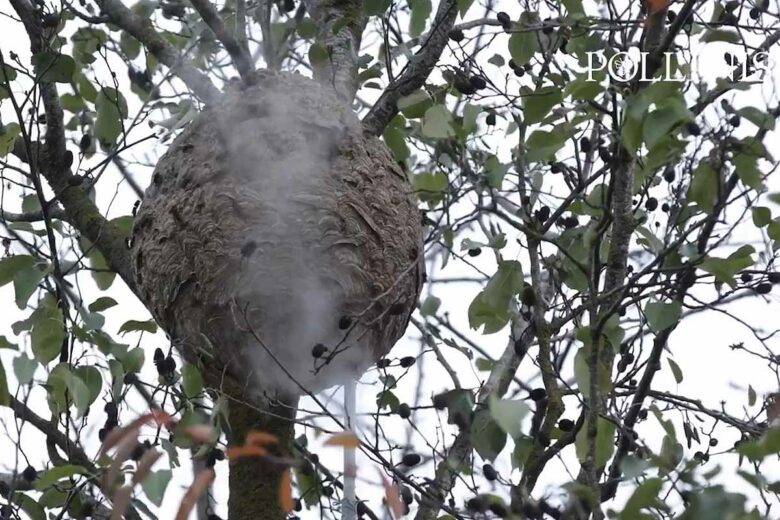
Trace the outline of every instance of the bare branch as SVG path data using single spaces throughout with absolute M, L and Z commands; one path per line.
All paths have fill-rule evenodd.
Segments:
M 245 46 L 242 46 L 239 42 L 224 24 L 217 10 L 209 0 L 190 0 L 191 4 L 201 16 L 204 21 L 214 33 L 219 41 L 223 44 L 226 50 L 231 57 L 241 77 L 246 79 L 253 70 L 252 61 L 251 57 Z
M 103 12 L 111 18 L 111 22 L 126 31 L 142 43 L 159 61 L 165 65 L 177 76 L 202 100 L 207 103 L 215 100 L 219 95 L 219 91 L 207 76 L 197 69 L 187 60 L 153 28 L 151 22 L 136 15 L 119 0 L 101 0 L 100 5 Z
M 441 0 L 429 35 L 401 75 L 387 87 L 380 97 L 362 121 L 364 131 L 368 134 L 375 135 L 381 135 L 386 126 L 398 111 L 397 103 L 399 99 L 410 94 L 422 86 L 440 58 L 448 40 L 448 36 L 457 16 L 457 2 L 453 0 Z

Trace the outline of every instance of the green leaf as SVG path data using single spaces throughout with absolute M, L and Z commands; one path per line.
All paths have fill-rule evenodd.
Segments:
M 618 518 L 621 520 L 633 520 L 641 518 L 640 513 L 641 510 L 649 507 L 656 506 L 659 500 L 659 494 L 663 487 L 663 481 L 659 478 L 651 478 L 646 480 L 637 487 L 626 503 Z
M 0 99 L 9 97 L 8 91 L 6 89 L 5 85 L 10 83 L 16 79 L 17 73 L 15 69 L 8 65 L 2 64 L 0 67 Z
M 692 180 L 688 189 L 687 196 L 689 200 L 697 203 L 698 207 L 708 214 L 712 211 L 717 200 L 720 181 L 718 173 L 706 162 L 701 161 L 692 174 Z
M 8 388 L 6 372 L 0 359 L 0 406 L 10 406 L 10 398 Z
M 140 53 L 141 45 L 139 41 L 132 36 L 126 31 L 122 31 L 120 38 L 120 47 L 122 51 L 126 54 L 127 58 L 131 60 L 135 59 Z
M 597 429 L 595 443 L 595 463 L 596 467 L 602 467 L 608 462 L 614 451 L 614 447 L 615 425 L 611 422 L 600 417 L 597 422 Z M 578 459 L 582 462 L 586 461 L 588 450 L 588 423 L 586 420 L 585 423 L 578 433 L 575 439 L 575 446 Z
M 457 4 L 459 13 L 461 18 L 464 18 L 467 12 L 473 3 L 474 0 L 457 0 Z
M 20 505 L 21 509 L 26 513 L 30 520 L 46 520 L 46 513 L 44 508 L 39 504 L 37 500 L 21 492 L 16 492 L 13 501 Z
M 537 50 L 537 42 L 535 32 L 526 30 L 512 33 L 509 39 L 508 45 L 511 57 L 518 66 L 522 66 L 529 62 Z
M 17 380 L 20 385 L 25 385 L 30 384 L 39 364 L 35 359 L 31 359 L 24 353 L 13 359 L 13 369 Z
M 0 130 L 0 157 L 5 157 L 14 147 L 15 143 L 21 132 L 19 125 L 13 122 L 5 125 Z M 0 95 L 2 92 L 0 89 Z
M 504 178 L 509 167 L 501 162 L 495 155 L 491 154 L 487 156 L 484 162 L 484 173 L 490 187 L 497 189 L 500 189 Z
M 665 302 L 648 302 L 645 307 L 644 311 L 651 330 L 657 334 L 678 322 L 681 315 L 681 304 L 677 302 L 663 303 Z
M 762 173 L 758 166 L 758 155 L 751 151 L 746 151 L 735 154 L 733 160 L 735 172 L 739 178 L 745 185 L 760 192 L 762 181 Z
M 111 297 L 104 296 L 97 299 L 89 305 L 89 312 L 100 312 L 117 305 L 118 303 Z
M 60 96 L 60 103 L 64 109 L 74 113 L 78 113 L 86 108 L 86 106 L 81 96 L 76 95 L 72 94 L 64 94 Z
M 757 440 L 740 443 L 737 448 L 737 452 L 747 457 L 752 461 L 757 461 L 776 454 L 780 452 L 780 427 L 774 427 L 764 432 Z
M 483 334 L 490 334 L 500 331 L 508 322 L 511 315 L 510 304 L 514 295 L 519 294 L 523 287 L 523 280 L 522 267 L 518 261 L 502 261 L 499 265 L 497 272 L 493 275 L 485 287 L 472 302 L 469 307 L 468 314 L 470 326 L 475 330 L 484 325 Z
M 139 321 L 137 320 L 128 320 L 121 326 L 118 332 L 121 336 L 129 332 L 138 331 L 147 332 L 153 334 L 157 332 L 157 326 L 154 320 Z
M 584 9 L 582 4 L 582 0 L 562 0 L 563 5 L 565 6 L 567 11 L 569 15 L 580 15 L 584 14 Z
M 186 396 L 190 398 L 196 397 L 203 389 L 203 379 L 200 370 L 194 365 L 187 363 L 181 368 L 182 382 L 182 387 Z
M 78 474 L 87 475 L 88 471 L 82 466 L 67 464 L 69 465 L 56 466 L 42 473 L 35 482 L 35 490 L 43 490 L 51 486 L 60 480 Z
M 680 122 L 692 119 L 692 116 L 682 101 L 676 97 L 672 97 L 656 109 L 649 113 L 644 119 L 642 130 L 643 138 L 649 150 L 651 150 L 664 140 L 669 137 L 673 130 Z
M 14 345 L 16 344 L 10 342 L 5 336 L 1 335 L 0 336 L 0 349 L 4 349 L 17 350 L 17 345 Z
M 126 351 L 115 351 L 114 354 L 120 361 L 123 367 L 126 372 L 139 372 L 143 366 L 145 355 L 143 349 L 139 347 Z
M 766 207 L 755 207 L 751 209 L 752 215 L 752 220 L 755 226 L 759 228 L 765 227 L 770 223 L 772 219 L 771 214 L 771 210 Z
M 683 373 L 678 364 L 670 358 L 667 359 L 676 382 L 679 384 L 683 381 Z
M 82 98 L 92 103 L 96 102 L 98 95 L 98 91 L 90 81 L 83 75 L 79 73 L 76 81 L 77 83 L 79 93 Z
M 59 355 L 63 340 L 65 340 L 66 336 L 63 326 L 63 321 L 61 312 L 54 301 L 52 297 L 46 297 L 38 308 L 33 312 L 32 316 L 31 345 L 34 356 L 41 364 L 45 365 L 52 361 Z
M 448 413 L 448 424 L 453 424 L 457 425 L 467 423 L 471 415 L 472 409 L 474 406 L 474 396 L 471 391 L 460 389 L 447 392 L 446 398 Z
M 755 107 L 745 107 L 736 111 L 736 113 L 748 120 L 759 128 L 769 130 L 774 130 L 775 126 L 775 117 L 771 114 L 764 110 L 761 110 Z
M 780 217 L 774 219 L 768 224 L 767 229 L 767 233 L 770 238 L 776 242 L 780 242 Z
M 448 180 L 445 174 L 441 172 L 423 172 L 413 176 L 413 186 L 421 201 L 425 202 L 434 203 L 442 200 L 444 193 L 448 186 Z
M 572 132 L 571 128 L 563 125 L 558 125 L 552 131 L 536 130 L 528 138 L 525 143 L 526 155 L 527 162 L 546 162 L 554 159 L 556 152 L 563 147 L 567 139 L 571 138 Z
M 328 51 L 321 43 L 314 42 L 310 47 L 308 52 L 309 60 L 312 66 L 316 68 L 321 67 L 327 64 L 330 58 Z
M 397 107 L 406 118 L 413 119 L 423 117 L 427 110 L 433 106 L 433 101 L 427 92 L 423 89 L 419 89 L 398 100 Z
M 407 0 L 411 11 L 409 26 L 409 32 L 411 37 L 416 37 L 420 35 L 425 28 L 426 22 L 431 12 L 432 7 L 430 0 Z
M 477 412 L 471 425 L 471 437 L 474 448 L 482 458 L 493 462 L 506 445 L 506 440 L 507 434 L 493 419 L 489 411 L 484 409 Z
M 15 298 L 18 309 L 25 309 L 29 299 L 37 290 L 39 282 L 46 276 L 47 272 L 40 269 L 36 266 L 32 266 L 16 273 L 14 280 Z
M 397 128 L 388 126 L 385 130 L 383 135 L 385 142 L 393 153 L 396 160 L 403 163 L 410 155 L 409 149 L 406 143 L 406 139 L 402 131 Z
M 15 255 L 3 258 L 0 262 L 0 287 L 14 280 L 17 273 L 25 269 L 31 268 L 35 265 L 36 261 L 34 257 L 27 255 Z
M 441 104 L 429 107 L 425 112 L 423 119 L 422 132 L 424 136 L 431 138 L 446 138 L 456 135 L 452 125 L 453 119 L 451 113 L 447 107 Z
M 73 371 L 74 375 L 80 379 L 85 385 L 88 390 L 87 402 L 87 406 L 91 406 L 96 400 L 99 397 L 103 382 L 100 371 L 95 366 L 78 366 Z
M 530 410 L 529 406 L 524 402 L 520 400 L 504 400 L 491 395 L 489 407 L 491 415 L 495 422 L 507 433 L 514 439 L 519 438 L 522 433 L 521 426 L 521 422 Z
M 752 256 L 756 251 L 751 245 L 746 245 L 741 247 L 727 258 L 707 257 L 698 267 L 702 270 L 714 275 L 717 281 L 728 284 L 732 288 L 735 286 L 734 281 L 734 276 L 739 272 L 753 265 L 754 262 Z
M 70 56 L 48 51 L 43 51 L 32 56 L 32 63 L 39 81 L 49 82 L 70 83 L 75 69 L 75 61 Z
M 172 471 L 169 469 L 164 469 L 150 473 L 143 481 L 141 485 L 142 488 L 147 497 L 152 503 L 159 507 L 161 503 L 168 485 L 172 477 Z
M 90 399 L 91 393 L 85 382 L 78 377 L 75 372 L 68 370 L 62 372 L 62 377 L 71 399 L 77 410 L 79 417 L 84 416 L 90 404 Z
M 434 316 L 441 304 L 441 300 L 432 295 L 427 297 L 420 306 L 420 312 L 422 316 Z
M 563 94 L 560 88 L 553 86 L 541 87 L 533 92 L 523 93 L 523 111 L 524 119 L 527 124 L 533 124 L 541 122 L 550 112 L 551 109 L 562 102 Z
M 94 130 L 95 135 L 100 142 L 107 146 L 113 145 L 122 132 L 122 120 L 127 117 L 128 110 L 127 104 L 122 93 L 113 88 L 105 87 L 100 90 L 95 103 L 97 114 Z
M 716 42 L 739 43 L 741 40 L 740 35 L 733 31 L 720 29 L 708 29 L 701 37 L 699 41 L 703 43 Z

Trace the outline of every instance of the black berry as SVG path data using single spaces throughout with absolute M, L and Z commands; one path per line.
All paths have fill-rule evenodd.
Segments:
M 404 455 L 402 459 L 402 464 L 408 467 L 412 467 L 415 466 L 421 462 L 421 455 L 414 453 L 409 453 Z

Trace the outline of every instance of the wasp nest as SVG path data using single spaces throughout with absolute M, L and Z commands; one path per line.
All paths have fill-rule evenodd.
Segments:
M 136 218 L 133 233 L 132 257 L 137 286 L 156 319 L 166 328 L 187 361 L 198 364 L 211 385 L 219 387 L 228 382 L 253 392 L 294 397 L 306 391 L 318 391 L 357 376 L 388 351 L 404 332 L 418 296 L 423 275 L 421 222 L 410 184 L 381 140 L 362 135 L 357 117 L 331 90 L 296 74 L 260 74 L 254 86 L 230 90 L 221 101 L 198 115 L 172 143 L 157 165 Z

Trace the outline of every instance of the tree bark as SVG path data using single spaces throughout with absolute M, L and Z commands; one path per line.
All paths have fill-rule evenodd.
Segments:
M 282 474 L 288 467 L 283 464 L 257 457 L 243 457 L 230 462 L 229 477 L 229 485 L 230 493 L 228 507 L 230 520 L 282 520 L 287 517 L 279 501 Z M 258 430 L 278 436 L 278 445 L 268 447 L 270 452 L 277 457 L 290 458 L 294 436 L 294 420 L 297 403 L 287 404 L 269 404 L 267 410 L 261 410 L 238 401 L 231 401 L 229 408 L 229 419 L 232 436 L 231 445 L 243 445 L 249 432 Z

